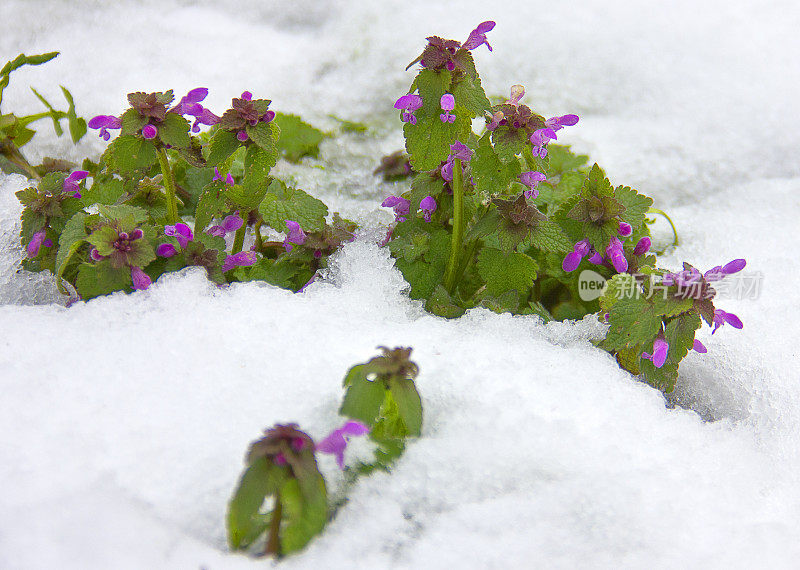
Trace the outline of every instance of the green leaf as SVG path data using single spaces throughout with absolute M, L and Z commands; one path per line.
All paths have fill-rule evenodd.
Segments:
M 463 137 L 465 129 L 469 130 L 469 120 L 466 115 L 458 116 L 453 123 L 443 123 L 438 116 L 417 119 L 417 124 L 405 123 L 403 130 L 406 141 L 406 148 L 410 156 L 410 161 L 413 169 L 417 171 L 433 170 L 438 167 L 440 163 L 446 159 L 450 152 L 450 146 L 458 139 Z
M 99 204 L 98 211 L 101 215 L 110 220 L 124 220 L 129 219 L 134 224 L 141 224 L 148 220 L 148 212 L 143 208 L 124 204 L 116 205 L 111 205 Z
M 457 318 L 463 315 L 465 311 L 463 308 L 453 303 L 452 299 L 443 285 L 437 285 L 433 292 L 425 304 L 425 309 L 431 313 L 446 318 Z
M 408 435 L 417 437 L 421 435 L 422 417 L 422 405 L 420 397 L 413 380 L 405 379 L 392 378 L 389 387 L 392 396 L 397 406 L 399 416 L 405 425 Z
M 610 350 L 617 350 L 652 341 L 661 328 L 662 319 L 660 315 L 656 314 L 653 304 L 643 297 L 628 297 L 616 301 L 609 311 L 610 315 L 609 321 L 610 325 L 606 338 L 602 343 L 603 347 Z
M 190 135 L 189 136 L 190 125 L 188 121 L 182 116 L 176 113 L 167 113 L 164 119 L 158 127 L 158 138 L 165 144 L 169 145 L 174 148 L 187 148 L 191 146 Z
M 264 528 L 258 515 L 267 495 L 277 495 L 287 478 L 287 468 L 276 466 L 268 461 L 266 457 L 259 457 L 244 471 L 228 506 L 227 519 L 227 531 L 228 543 L 232 550 L 244 549 L 258 537 L 257 529 Z
M 129 268 L 114 269 L 109 261 L 102 261 L 96 264 L 83 263 L 79 266 L 76 287 L 79 293 L 84 300 L 130 288 L 132 284 Z
M 305 156 L 317 157 L 319 153 L 319 145 L 327 135 L 322 131 L 303 121 L 298 115 L 277 113 L 273 122 L 279 127 L 280 137 L 277 143 L 278 150 L 284 158 L 292 162 L 297 162 Z
M 95 181 L 90 188 L 83 192 L 80 201 L 83 206 L 90 206 L 97 203 L 102 204 L 114 204 L 124 193 L 124 186 L 122 180 L 114 179 L 109 179 L 101 182 Z
M 252 146 L 247 149 L 244 162 L 245 170 L 243 184 L 249 193 L 256 191 L 262 186 L 267 187 L 270 182 L 269 172 L 276 163 L 278 154 L 274 151 L 268 152 L 257 146 Z
M 411 287 L 410 296 L 414 299 L 427 299 L 442 281 L 450 248 L 450 233 L 442 228 L 433 232 L 428 242 L 428 248 L 421 259 L 411 262 L 396 258 L 395 264 Z M 400 224 L 398 228 L 404 225 Z
M 135 109 L 129 108 L 121 115 L 121 135 L 135 135 L 139 134 L 141 130 L 147 123 L 148 119 L 139 114 L 139 112 Z
M 321 201 L 311 196 L 302 190 L 287 187 L 281 182 L 275 179 L 269 187 L 269 192 L 259 206 L 259 211 L 265 220 L 270 226 L 278 231 L 286 231 L 286 220 L 292 220 L 298 222 L 305 231 L 322 231 L 325 226 L 325 217 L 328 213 L 327 206 Z
M 86 239 L 87 241 L 97 249 L 100 255 L 107 256 L 111 255 L 115 251 L 113 244 L 118 238 L 118 232 L 110 226 L 105 225 L 94 230 Z
M 69 260 L 72 256 L 86 239 L 87 235 L 85 225 L 87 215 L 82 212 L 78 212 L 69 219 L 59 237 L 58 244 L 58 248 L 55 265 L 57 278 L 61 278 Z
M 213 218 L 218 216 L 224 212 L 225 208 L 225 193 L 217 184 L 210 184 L 200 197 L 195 214 L 195 226 L 197 234 L 206 228 L 211 222 Z
M 137 170 L 151 168 L 156 162 L 157 158 L 156 149 L 152 142 L 132 135 L 121 135 L 108 146 L 112 154 L 114 165 L 119 172 L 123 174 L 132 174 Z
M 75 144 L 87 133 L 87 122 L 82 118 L 77 116 L 73 96 L 64 86 L 60 86 L 63 94 L 68 103 L 69 107 L 67 112 L 67 116 L 71 138 Z
M 507 126 L 500 126 L 490 133 L 491 139 L 494 145 L 494 149 L 499 159 L 505 163 L 510 163 L 515 160 L 517 155 L 521 154 L 528 143 L 524 130 L 518 129 L 513 129 Z
M 528 238 L 529 243 L 541 251 L 553 253 L 562 253 L 571 251 L 573 248 L 573 244 L 560 228 L 558 224 L 551 220 L 543 220 L 537 226 Z
M 294 289 L 294 283 L 293 279 L 299 272 L 301 268 L 283 259 L 274 260 L 266 258 L 261 258 L 254 266 L 237 268 L 237 277 L 240 270 L 243 276 L 242 281 L 263 281 L 282 288 L 289 289 Z
M 30 87 L 31 90 L 35 95 L 45 106 L 49 110 L 51 114 L 51 118 L 53 122 L 54 129 L 58 137 L 61 137 L 63 134 L 63 130 L 60 124 L 59 118 L 64 114 L 56 111 L 48 101 L 32 87 Z
M 465 74 L 452 86 L 452 93 L 457 104 L 465 108 L 469 113 L 471 117 L 483 116 L 484 112 L 491 110 L 491 105 L 481 85 L 480 80 L 477 75 L 473 76 Z
M 637 284 L 636 279 L 631 275 L 627 273 L 615 274 L 611 279 L 606 282 L 606 288 L 604 293 L 599 299 L 599 303 L 601 308 L 604 312 L 609 313 L 614 304 L 620 299 L 635 297 L 643 294 L 641 287 Z
M 379 415 L 381 405 L 385 396 L 385 386 L 382 380 L 378 379 L 371 381 L 367 378 L 368 368 L 362 364 L 353 367 L 349 370 L 344 380 L 346 391 L 339 413 L 344 416 L 361 421 L 371 426 L 375 424 L 376 419 Z
M 530 257 L 521 253 L 511 253 L 507 254 L 497 249 L 487 247 L 482 249 L 478 256 L 477 265 L 478 272 L 485 281 L 487 293 L 492 296 L 499 296 L 508 291 L 516 290 L 521 296 L 531 288 L 537 276 L 538 264 Z
M 0 75 L 7 75 L 19 68 L 25 65 L 39 65 L 47 62 L 58 56 L 60 52 L 56 51 L 38 55 L 28 56 L 24 54 L 20 54 L 14 59 L 7 62 L 0 71 Z
M 237 138 L 235 132 L 218 129 L 214 134 L 209 142 L 208 146 L 207 165 L 211 167 L 217 166 L 221 163 L 229 158 L 240 146 L 240 142 Z
M 653 203 L 652 198 L 640 194 L 631 188 L 626 186 L 618 186 L 614 191 L 614 198 L 626 208 L 622 217 L 625 221 L 631 225 L 635 231 L 644 223 L 645 215 Z
M 246 125 L 246 131 L 250 139 L 265 152 L 272 154 L 277 154 L 276 143 L 281 135 L 280 128 L 272 122 L 268 123 L 260 122 L 254 126 Z
M 286 555 L 300 550 L 306 546 L 309 541 L 323 530 L 328 518 L 327 493 L 323 477 L 318 473 L 305 475 L 302 479 L 290 478 L 281 488 L 280 497 L 283 507 L 283 514 L 284 526 L 281 533 L 281 554 Z
M 479 192 L 489 195 L 503 194 L 511 181 L 518 177 L 521 171 L 520 164 L 516 161 L 506 163 L 502 161 L 489 143 L 489 137 L 485 136 L 480 139 L 479 145 L 470 163 L 470 167 L 476 188 Z

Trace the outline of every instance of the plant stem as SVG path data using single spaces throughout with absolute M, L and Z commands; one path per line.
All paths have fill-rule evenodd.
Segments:
M 464 209 L 462 175 L 462 167 L 460 159 L 455 159 L 453 166 L 453 229 L 450 254 L 445 274 L 445 287 L 451 295 L 455 289 L 459 258 L 463 245 L 464 219 Z
M 16 145 L 9 139 L 0 139 L 0 155 L 4 156 L 9 161 L 22 169 L 31 177 L 36 180 L 40 180 L 41 176 L 27 160 Z
M 280 555 L 280 538 L 279 534 L 282 515 L 282 504 L 279 497 L 276 496 L 275 503 L 272 513 L 269 532 L 265 551 L 265 555 Z
M 666 219 L 672 228 L 674 237 L 673 242 L 673 246 L 679 246 L 679 241 L 678 234 L 676 228 L 671 219 L 665 212 L 659 209 L 650 207 L 648 210 L 648 213 L 653 213 L 661 215 Z
M 255 226 L 254 230 L 255 234 L 255 242 L 256 250 L 260 252 L 262 248 L 263 244 L 263 240 L 261 235 L 260 230 L 263 224 L 263 221 L 259 221 Z
M 166 153 L 164 148 L 158 149 L 158 158 L 163 177 L 163 181 L 166 193 L 167 207 L 167 220 L 169 224 L 175 224 L 180 221 L 177 211 L 177 204 L 175 192 L 175 186 L 174 181 Z
M 236 232 L 232 248 L 231 255 L 241 252 L 243 247 L 244 239 L 247 227 L 248 212 L 240 212 L 240 216 L 243 220 L 243 224 Z

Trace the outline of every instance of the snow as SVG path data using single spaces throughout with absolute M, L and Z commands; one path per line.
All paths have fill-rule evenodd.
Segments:
M 512 83 L 526 83 L 528 101 L 546 114 L 579 113 L 582 121 L 563 138 L 604 166 L 615 183 L 633 184 L 673 215 L 682 245 L 662 262 L 675 269 L 686 259 L 703 270 L 742 256 L 764 278 L 758 299 L 727 299 L 721 307 L 740 316 L 746 327 L 700 336 L 710 352 L 686 357 L 676 391 L 669 399 L 631 377 L 589 342 L 603 332 L 595 322 L 541 324 L 537 319 L 474 310 L 455 322 L 433 317 L 408 298 L 403 279 L 387 255 L 365 236 L 341 250 L 328 277 L 299 295 L 255 283 L 216 289 L 198 270 L 165 276 L 146 292 L 118 294 L 65 309 L 47 276 L 18 273 L 18 204 L 12 194 L 25 184 L 23 177 L 0 175 L 0 379 L 0 568 L 257 568 L 266 563 L 225 552 L 224 512 L 249 442 L 275 422 L 296 421 L 316 439 L 338 426 L 342 377 L 349 366 L 373 356 L 376 345 L 413 346 L 425 411 L 423 437 L 412 443 L 392 472 L 359 479 L 327 529 L 307 550 L 280 563 L 287 568 L 547 567 L 552 568 L 793 568 L 800 551 L 800 386 L 796 369 L 798 244 L 800 116 L 795 111 L 800 85 L 797 65 L 799 11 L 794 2 L 510 2 L 490 13 L 483 2 L 270 2 L 40 2 L 4 1 L 1 10 L 0 59 L 58 49 L 63 54 L 46 66 L 18 72 L 4 97 L 4 110 L 38 111 L 27 84 L 60 102 L 59 83 L 71 89 L 83 116 L 120 111 L 127 91 L 208 86 L 212 110 L 246 89 L 273 98 L 275 106 L 332 129 L 329 114 L 370 122 L 374 135 L 325 142 L 321 162 L 282 168 L 310 191 L 371 228 L 391 218 L 376 206 L 395 187 L 371 179 L 376 159 L 400 145 L 392 102 L 411 80 L 401 69 L 419 53 L 427 34 L 464 39 L 477 22 L 492 18 L 498 25 L 489 37 L 495 52 L 476 52 L 488 92 L 504 95 Z M 44 124 L 29 153 L 79 158 L 103 148 L 92 132 L 77 148 L 51 134 Z M 344 479 L 327 456 L 320 463 L 334 493 L 344 494 Z

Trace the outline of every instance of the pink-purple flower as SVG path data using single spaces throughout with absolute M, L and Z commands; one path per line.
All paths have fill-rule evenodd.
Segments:
M 222 271 L 226 272 L 238 266 L 253 266 L 258 260 L 256 253 L 251 251 L 245 252 L 243 251 L 226 257 L 222 267 Z
M 293 246 L 292 244 L 299 245 L 304 244 L 307 238 L 305 233 L 298 222 L 291 220 L 286 220 L 287 229 L 289 230 L 283 244 L 287 252 L 292 250 Z
M 743 329 L 743 322 L 733 313 L 728 313 L 717 308 L 714 312 L 713 320 L 712 322 L 714 327 L 711 334 L 714 334 L 722 325 L 728 324 L 737 329 Z
M 347 422 L 341 427 L 333 431 L 324 439 L 316 445 L 316 450 L 320 452 L 335 455 L 336 462 L 340 469 L 344 470 L 344 453 L 351 436 L 362 436 L 369 433 L 370 429 L 367 425 L 361 422 L 352 420 Z
M 151 279 L 140 267 L 134 266 L 131 269 L 131 277 L 133 285 L 133 290 L 144 290 L 148 288 L 152 283 Z
M 445 93 L 440 100 L 440 106 L 444 113 L 440 114 L 440 118 L 441 122 L 446 123 L 454 123 L 456 116 L 449 112 L 454 109 L 455 105 L 455 100 L 453 95 L 449 93 Z
M 66 193 L 73 193 L 73 197 L 77 198 L 81 198 L 80 187 L 80 182 L 87 177 L 89 173 L 87 171 L 77 170 L 69 174 L 70 175 L 63 181 L 63 191 Z
M 618 234 L 623 237 L 629 237 L 632 233 L 632 226 L 625 222 L 620 222 L 618 229 Z
M 535 199 L 539 195 L 538 184 L 546 179 L 546 175 L 537 171 L 528 171 L 522 173 L 520 176 L 520 182 L 530 188 L 524 192 L 525 197 L 529 199 Z
M 171 237 L 175 237 L 182 249 L 185 248 L 188 243 L 193 240 L 193 233 L 190 227 L 184 223 L 178 223 L 174 225 L 168 225 L 164 227 L 164 234 Z
M 244 222 L 238 213 L 227 216 L 222 220 L 221 224 L 210 227 L 206 232 L 210 235 L 220 237 L 224 237 L 228 233 L 234 232 L 241 228 Z
M 606 253 L 611 262 L 618 273 L 623 273 L 627 271 L 628 267 L 628 262 L 625 257 L 622 243 L 617 237 L 612 237 L 606 251 Z
M 223 181 L 223 178 L 217 167 L 214 167 L 214 177 L 212 178 L 212 182 Z M 230 186 L 234 185 L 235 181 L 233 176 L 229 171 L 224 179 L 226 184 Z
M 656 368 L 660 368 L 665 364 L 669 348 L 669 344 L 663 338 L 659 337 L 655 339 L 653 346 L 653 350 L 652 354 L 647 352 L 642 352 L 642 358 L 651 360 Z
M 142 129 L 142 135 L 144 139 L 150 140 L 154 139 L 157 135 L 158 131 L 157 127 L 153 125 L 148 123 Z
M 437 204 L 434 198 L 430 196 L 427 196 L 420 201 L 420 208 L 423 213 L 423 215 L 425 222 L 431 222 L 431 216 L 437 208 Z
M 651 246 L 651 238 L 647 236 L 643 236 L 637 243 L 633 250 L 633 254 L 638 256 L 642 255 L 647 252 L 648 252 Z
M 746 259 L 735 259 L 722 266 L 717 266 L 707 271 L 704 275 L 704 279 L 708 282 L 718 281 L 727 276 L 741 271 L 746 265 Z
M 407 122 L 413 125 L 416 125 L 417 120 L 414 114 L 415 111 L 422 107 L 423 102 L 422 97 L 416 94 L 409 94 L 399 97 L 394 105 L 394 108 L 402 110 L 401 119 L 403 122 Z
M 52 247 L 53 243 L 50 239 L 46 239 L 46 230 L 41 230 L 41 231 L 34 233 L 26 249 L 27 254 L 29 258 L 35 258 L 39 253 L 41 246 Z
M 99 136 L 108 142 L 111 136 L 107 129 L 120 129 L 122 125 L 120 117 L 118 117 L 107 115 L 98 115 L 89 120 L 88 127 L 94 129 L 100 129 Z
M 461 47 L 468 50 L 473 50 L 480 46 L 485 44 L 490 52 L 492 48 L 488 42 L 485 34 L 492 30 L 496 25 L 494 21 L 485 21 L 477 26 L 470 34 L 467 40 L 463 43 Z
M 410 212 L 410 200 L 397 196 L 389 196 L 381 204 L 382 207 L 388 207 L 393 209 L 395 214 L 395 222 L 401 222 L 405 221 Z
M 578 266 L 583 258 L 590 252 L 590 246 L 589 241 L 585 239 L 577 242 L 574 247 L 573 251 L 566 255 L 562 263 L 562 267 L 563 271 L 568 272 L 574 271 Z

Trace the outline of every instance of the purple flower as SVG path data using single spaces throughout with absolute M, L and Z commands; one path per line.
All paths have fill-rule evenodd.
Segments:
M 519 105 L 519 102 L 525 93 L 525 88 L 521 85 L 512 85 L 510 92 L 510 98 L 504 102 L 506 104 L 510 104 L 515 106 L 515 107 Z
M 178 223 L 174 225 L 168 225 L 164 227 L 164 234 L 171 237 L 175 237 L 180 244 L 181 248 L 185 249 L 188 243 L 193 240 L 193 233 L 190 227 L 183 223 Z
M 503 120 L 505 116 L 502 111 L 498 111 L 493 114 L 491 121 L 486 125 L 487 130 L 492 131 L 496 129 L 500 124 Z
M 578 123 L 579 119 L 577 115 L 572 114 L 568 114 L 563 116 L 550 118 L 545 121 L 545 125 L 555 131 L 562 129 L 565 126 L 572 126 Z
M 252 100 L 252 93 L 248 91 L 246 91 L 242 93 L 240 98 L 248 101 Z
M 454 108 L 455 104 L 455 100 L 453 95 L 449 93 L 445 93 L 440 100 L 440 105 L 442 110 L 446 112 L 440 114 L 440 121 L 447 123 L 453 123 L 456 118 L 454 114 L 450 113 Z
M 633 251 L 633 254 L 639 256 L 645 253 L 650 250 L 651 245 L 651 241 L 650 237 L 645 236 L 640 239 L 637 243 Z
M 169 243 L 163 243 L 156 247 L 156 254 L 161 257 L 169 258 L 177 254 L 177 250 L 173 244 Z
M 86 178 L 90 174 L 86 171 L 76 170 L 69 175 L 63 182 L 63 191 L 67 193 L 72 192 L 75 198 L 81 198 L 80 187 L 80 181 Z
M 217 167 L 214 167 L 214 171 L 215 175 L 212 179 L 212 182 L 223 181 L 223 178 Z M 231 173 L 229 172 L 224 179 L 225 183 L 230 186 L 234 185 L 235 181 Z
M 618 229 L 618 234 L 623 237 L 629 237 L 632 233 L 632 226 L 625 222 L 620 222 Z
M 142 135 L 144 139 L 150 140 L 156 137 L 158 133 L 158 129 L 152 124 L 146 124 L 142 129 Z
M 461 47 L 468 50 L 472 50 L 475 49 L 481 45 L 485 44 L 490 52 L 492 49 L 486 38 L 486 33 L 492 30 L 496 25 L 494 21 L 487 21 L 478 25 L 470 34 L 467 40 L 463 43 Z
M 401 115 L 401 119 L 403 122 L 407 122 L 413 125 L 416 125 L 417 120 L 413 112 L 422 107 L 423 102 L 421 96 L 414 94 L 408 94 L 398 98 L 394 105 L 394 108 L 403 110 Z
M 246 252 L 241 252 L 227 256 L 223 264 L 222 269 L 223 272 L 227 272 L 237 266 L 251 266 L 256 263 L 258 259 L 256 253 L 251 251 Z
M 734 314 L 717 309 L 714 312 L 713 322 L 714 328 L 712 334 L 716 332 L 718 328 L 726 324 L 728 324 L 737 329 L 743 329 L 743 322 Z
M 558 139 L 553 128 L 547 127 L 535 130 L 531 135 L 529 139 L 533 146 L 532 151 L 534 155 L 544 159 L 547 155 L 546 145 L 552 140 Z
M 208 89 L 201 87 L 190 90 L 184 97 L 183 96 L 177 105 L 169 110 L 172 112 L 177 112 L 180 114 L 186 114 L 195 115 L 203 111 L 203 107 L 198 104 L 208 96 Z
M 451 153 L 448 158 L 448 160 L 453 160 L 458 159 L 464 162 L 469 162 L 473 155 L 473 151 L 467 146 L 459 141 L 455 141 L 450 147 Z
M 46 230 L 41 230 L 33 235 L 26 249 L 29 258 L 33 258 L 38 255 L 42 244 L 46 247 L 52 247 L 52 241 L 46 238 Z
M 317 451 L 335 455 L 337 464 L 340 469 L 344 470 L 344 453 L 350 436 L 361 436 L 369 433 L 369 427 L 365 424 L 358 421 L 348 421 L 342 427 L 335 430 L 319 443 L 315 446 Z
M 121 129 L 121 119 L 118 117 L 106 115 L 98 115 L 89 120 L 88 127 L 94 129 L 100 129 L 99 136 L 107 141 L 110 139 L 110 134 L 107 129 Z
M 728 275 L 741 271 L 746 265 L 746 260 L 742 259 L 736 259 L 722 266 L 717 266 L 708 271 L 704 275 L 704 279 L 709 282 L 717 281 Z
M 624 255 L 622 242 L 617 237 L 612 237 L 609 245 L 606 250 L 606 254 L 610 259 L 615 269 L 619 273 L 623 273 L 627 271 L 628 267 L 628 262 Z
M 669 345 L 663 338 L 659 337 L 653 342 L 653 353 L 642 352 L 642 358 L 651 360 L 656 368 L 661 368 L 664 364 L 666 360 L 669 348 Z
M 247 133 L 244 129 L 237 132 L 237 139 L 241 142 L 246 142 L 249 138 L 249 137 Z
M 209 228 L 206 232 L 210 235 L 220 237 L 225 237 L 226 234 L 238 230 L 244 223 L 241 217 L 237 214 L 232 214 L 223 219 L 221 225 L 216 225 Z
M 191 127 L 192 132 L 196 133 L 200 131 L 200 124 L 209 126 L 214 125 L 220 122 L 221 118 L 206 108 L 201 108 L 200 112 L 194 115 L 195 119 Z
M 137 266 L 133 266 L 131 269 L 131 277 L 133 284 L 134 290 L 144 290 L 148 288 L 152 283 L 151 279 L 141 268 Z
M 298 222 L 291 220 L 286 220 L 286 225 L 289 231 L 283 243 L 284 246 L 287 252 L 292 250 L 292 244 L 301 245 L 305 243 L 307 237 L 305 233 Z
M 395 222 L 401 222 L 405 221 L 410 212 L 410 200 L 396 196 L 388 196 L 381 204 L 382 207 L 389 207 L 393 208 L 395 215 Z
M 562 263 L 562 267 L 563 271 L 568 272 L 574 271 L 578 266 L 583 258 L 590 252 L 590 246 L 588 240 L 584 239 L 576 243 L 572 252 L 568 253 L 565 257 Z
M 424 219 L 427 223 L 431 221 L 431 216 L 437 208 L 437 204 L 434 198 L 430 196 L 428 196 L 421 200 L 420 204 L 420 208 L 423 213 Z
M 520 182 L 530 188 L 524 192 L 525 197 L 529 199 L 535 199 L 539 193 L 537 188 L 538 184 L 546 179 L 546 175 L 537 171 L 529 171 L 521 173 L 520 177 Z
M 695 339 L 693 343 L 692 349 L 699 353 L 707 353 L 707 349 L 706 348 L 699 340 Z

